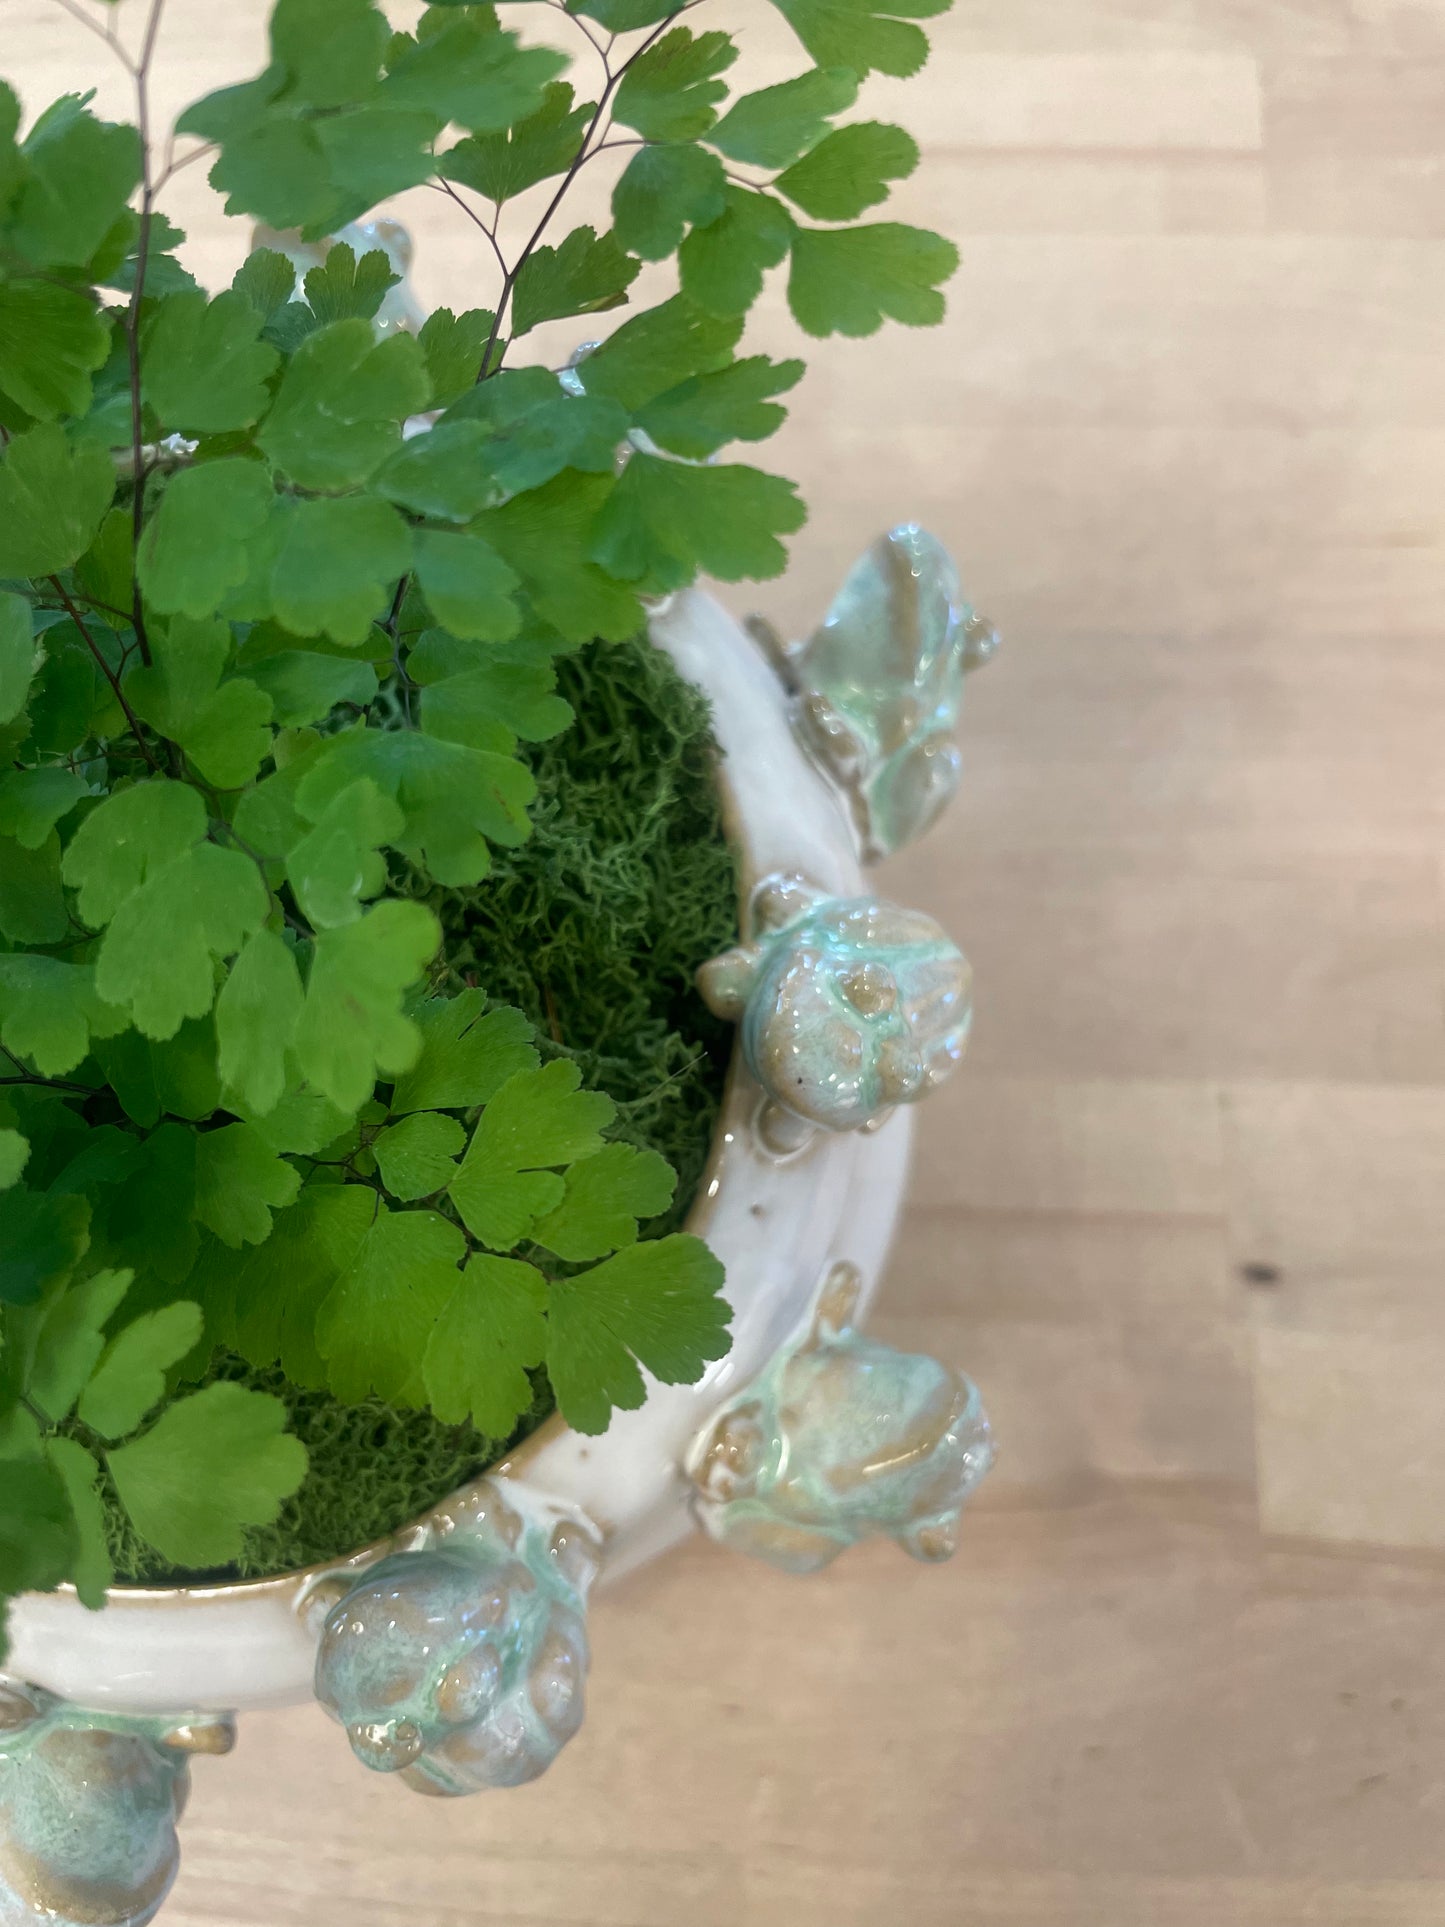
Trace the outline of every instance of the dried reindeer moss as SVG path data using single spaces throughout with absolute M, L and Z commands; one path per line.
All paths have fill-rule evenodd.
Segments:
M 724 835 L 715 775 L 717 754 L 705 701 L 649 643 L 642 639 L 622 645 L 596 644 L 558 662 L 559 689 L 577 711 L 574 726 L 529 757 L 539 786 L 532 838 L 517 851 L 494 851 L 494 874 L 473 891 L 429 890 L 425 897 L 442 919 L 453 987 L 480 983 L 494 1000 L 520 1006 L 538 1027 L 544 1052 L 574 1058 L 588 1083 L 618 1101 L 618 1135 L 666 1155 L 679 1174 L 678 1198 L 668 1218 L 646 1229 L 651 1236 L 678 1228 L 702 1177 L 720 1108 L 732 1034 L 701 1002 L 692 983 L 697 964 L 736 941 L 736 880 Z M 281 1572 L 341 1555 L 384 1536 L 491 1464 L 551 1411 L 550 1390 L 539 1373 L 534 1407 L 510 1441 L 373 1401 L 351 1408 L 226 1355 L 210 1372 L 283 1397 L 310 1458 L 309 1477 L 272 1526 L 250 1531 L 234 1577 Z M 118 1577 L 123 1583 L 166 1584 L 188 1579 L 137 1539 L 118 1505 L 109 1503 L 108 1522 Z

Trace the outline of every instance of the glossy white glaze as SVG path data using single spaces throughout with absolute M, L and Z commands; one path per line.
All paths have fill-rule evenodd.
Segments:
M 690 1226 L 706 1237 L 726 1266 L 734 1336 L 732 1352 L 693 1387 L 653 1387 L 644 1409 L 617 1416 L 605 1437 L 586 1439 L 553 1420 L 500 1469 L 564 1506 L 578 1506 L 602 1527 L 606 1544 L 603 1584 L 660 1554 L 687 1534 L 692 1521 L 682 1464 L 695 1437 L 727 1399 L 803 1325 L 824 1270 L 843 1259 L 862 1273 L 865 1309 L 884 1265 L 906 1179 L 912 1116 L 904 1110 L 874 1133 L 818 1137 L 800 1154 L 780 1163 L 759 1147 L 753 1129 L 761 1094 L 737 1059 L 709 1179 Z M 89 1613 L 68 1593 L 26 1597 L 13 1610 L 8 1671 L 82 1705 L 125 1711 L 244 1710 L 299 1702 L 311 1697 L 317 1633 L 314 1613 L 297 1612 L 315 1573 L 238 1585 L 159 1592 L 117 1590 L 104 1613 Z M 653 638 L 709 697 L 725 761 L 722 778 L 745 899 L 761 876 L 791 870 L 843 897 L 865 894 L 854 832 L 837 795 L 797 745 L 777 677 L 744 630 L 710 596 L 689 590 L 653 620 Z M 357 1570 L 420 1535 L 424 1522 L 383 1547 L 368 1549 L 346 1564 Z

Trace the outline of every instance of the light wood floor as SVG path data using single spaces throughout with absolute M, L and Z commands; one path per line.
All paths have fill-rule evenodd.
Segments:
M 542 1785 L 463 1806 L 423 1803 L 359 1770 L 318 1713 L 252 1720 L 235 1761 L 200 1767 L 174 1927 L 1222 1927 L 1435 1927 L 1445 1916 L 1445 938 L 1440 867 L 1445 755 L 1445 4 L 1428 0 L 964 0 L 924 80 L 870 98 L 921 130 L 928 156 L 900 211 L 948 229 L 965 253 L 945 329 L 823 348 L 774 463 L 802 479 L 815 510 L 791 577 L 756 599 L 794 629 L 815 617 L 847 562 L 885 520 L 920 518 L 953 543 L 1008 650 L 970 689 L 967 790 L 954 820 L 888 878 L 893 890 L 945 914 L 976 960 L 981 1008 L 972 1065 L 936 1108 L 883 1323 L 969 1366 L 987 1391 L 1003 1454 L 953 1567 L 932 1574 L 878 1549 L 800 1584 L 695 1547 L 602 1600 L 595 1614 L 596 1683 L 587 1733 Z M 164 91 L 171 102 L 248 70 L 261 33 L 259 0 L 172 0 Z M 35 104 L 104 58 L 47 0 L 0 0 L 0 62 Z M 423 291 L 462 306 L 484 295 L 472 238 L 422 197 Z M 218 279 L 240 255 L 195 171 L 175 183 L 198 269 Z M 785 72 L 788 39 L 759 0 L 739 0 L 755 72 Z M 792 343 L 776 302 L 757 338 Z

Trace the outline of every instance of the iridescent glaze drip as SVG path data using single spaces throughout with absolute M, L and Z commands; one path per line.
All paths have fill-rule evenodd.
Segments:
M 760 619 L 751 624 L 753 635 L 769 649 L 792 692 L 794 726 L 810 753 L 849 797 L 866 861 L 878 860 L 920 836 L 934 823 L 957 789 L 961 763 L 953 738 L 960 718 L 965 673 L 990 659 L 998 645 L 998 634 L 964 599 L 956 566 L 938 540 L 912 524 L 881 537 L 849 574 L 822 625 L 804 642 L 786 647 Z
M 372 1770 L 400 1773 L 416 1791 L 453 1796 L 530 1781 L 543 1773 L 582 1724 L 589 1652 L 585 1626 L 586 1597 L 598 1567 L 599 1535 L 583 1517 L 529 1498 L 515 1483 L 484 1480 L 471 1487 L 455 1506 L 432 1515 L 419 1545 L 370 1567 L 358 1581 L 344 1575 L 320 1582 L 324 1620 L 314 1679 L 318 1701 L 345 1727 L 354 1752 Z
M 838 1263 L 825 1279 L 811 1328 L 800 1343 L 784 1349 L 757 1379 L 728 1404 L 698 1441 L 688 1462 L 697 1517 L 714 1540 L 791 1572 L 812 1573 L 867 1536 L 889 1536 L 916 1558 L 934 1563 L 953 1555 L 961 1509 L 993 1462 L 990 1431 L 976 1391 L 968 1379 L 931 1357 L 903 1353 L 869 1339 L 852 1327 L 861 1281 L 853 1266 Z
M 772 877 L 761 883 L 750 904 L 752 939 L 706 964 L 698 974 L 701 993 L 715 1013 L 740 1021 L 743 1055 L 767 1097 L 761 1135 L 779 1153 L 797 1148 L 815 1128 L 845 1132 L 872 1127 L 896 1104 L 915 1101 L 949 1077 L 963 1056 L 971 1019 L 971 973 L 964 957 L 932 918 L 871 898 L 833 899 L 796 877 Z
M 160 1909 L 180 1864 L 176 1825 L 189 1791 L 188 1755 L 229 1751 L 235 1732 L 229 1719 L 206 1716 L 187 1720 L 105 1714 L 72 1707 L 41 1690 L 0 1678 L 0 1927 L 146 1927 Z

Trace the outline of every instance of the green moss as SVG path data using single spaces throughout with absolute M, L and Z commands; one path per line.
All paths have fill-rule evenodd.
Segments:
M 494 874 L 475 891 L 427 891 L 445 929 L 449 982 L 482 985 L 495 1001 L 519 1005 L 537 1025 L 546 1051 L 575 1058 L 588 1082 L 618 1101 L 618 1135 L 663 1152 L 680 1174 L 676 1205 L 647 1235 L 676 1229 L 697 1191 L 719 1114 L 732 1030 L 710 1015 L 693 988 L 697 964 L 736 941 L 736 883 L 715 782 L 716 755 L 705 701 L 648 642 L 621 645 L 594 645 L 558 662 L 559 688 L 578 713 L 573 728 L 530 754 L 539 789 L 532 838 L 517 851 L 497 851 Z M 235 1577 L 285 1571 L 343 1554 L 384 1536 L 502 1456 L 511 1443 L 372 1401 L 355 1408 L 290 1385 L 281 1374 L 223 1356 L 208 1376 L 231 1378 L 282 1397 L 311 1458 L 309 1477 L 272 1526 L 250 1532 Z M 164 1584 L 195 1576 L 178 1572 L 136 1538 L 119 1506 L 107 1495 L 112 1551 L 122 1583 Z M 551 1410 L 550 1390 L 539 1373 L 536 1402 L 515 1437 L 533 1430 Z

